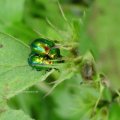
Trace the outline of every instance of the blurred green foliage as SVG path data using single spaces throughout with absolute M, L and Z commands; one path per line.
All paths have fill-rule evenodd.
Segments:
M 120 19 L 119 12 L 119 7 L 120 3 L 119 0 L 112 1 L 106 0 L 102 0 L 100 1 L 96 1 L 93 6 L 91 12 L 90 19 L 88 24 L 89 30 L 89 34 L 91 37 L 95 42 L 99 49 L 99 68 L 108 76 L 114 87 L 115 88 L 119 88 L 120 86 L 120 81 L 118 80 L 119 76 L 120 68 L 119 56 L 120 40 L 119 41 L 120 37 L 119 31 L 120 33 L 119 24 Z
M 118 80 L 119 62 L 119 56 L 118 58 L 119 50 L 119 17 L 119 0 L 113 1 L 108 2 L 108 0 L 97 1 L 95 2 L 92 0 L 60 0 L 61 5 L 68 20 L 67 23 L 61 14 L 57 0 L 19 0 L 21 1 L 13 0 L 0 0 L 0 31 L 4 33 L 9 34 L 19 39 L 23 42 L 28 45 L 37 37 L 43 37 L 58 41 L 62 45 L 70 44 L 69 39 L 72 45 L 76 41 L 78 45 L 77 47 L 80 55 L 84 55 L 88 50 L 91 50 L 94 56 L 97 61 L 100 59 L 98 66 L 99 70 L 105 72 L 111 80 L 115 80 L 118 88 L 119 88 Z M 91 116 L 95 104 L 98 98 L 100 93 L 99 89 L 94 86 L 88 85 L 79 85 L 82 80 L 80 73 L 80 70 L 74 72 L 74 66 L 72 63 L 73 68 L 70 70 L 66 68 L 70 67 L 66 65 L 62 71 L 61 77 L 58 72 L 56 72 L 48 77 L 46 81 L 29 88 L 21 93 L 12 98 L 7 101 L 10 108 L 18 110 L 19 109 L 24 111 L 28 115 L 32 118 L 36 120 L 118 120 L 119 118 L 120 106 L 114 102 L 107 106 L 103 106 L 102 108 L 98 108 L 95 115 Z M 49 83 L 53 82 L 58 79 L 58 76 L 66 80 L 58 85 L 52 93 L 48 96 L 44 97 L 45 94 L 49 93 L 49 92 L 53 86 Z M 109 91 L 105 90 L 101 99 L 111 101 L 111 96 Z M 63 55 L 69 57 L 73 56 L 61 50 Z M 69 23 L 72 23 L 72 30 Z

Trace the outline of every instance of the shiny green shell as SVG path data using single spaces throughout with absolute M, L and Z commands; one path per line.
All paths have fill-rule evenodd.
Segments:
M 51 41 L 43 38 L 37 38 L 39 39 L 35 39 L 31 44 L 31 49 L 32 53 L 34 53 L 44 56 L 48 54 L 51 48 L 55 46 L 54 42 Z
M 47 70 L 51 68 L 49 67 L 45 67 L 52 64 L 54 63 L 50 60 L 46 58 L 40 56 L 36 54 L 30 54 L 29 59 L 28 57 L 28 62 L 31 67 L 36 69 L 38 71 L 43 70 Z M 46 65 L 47 66 L 45 66 L 45 65 Z
M 60 58 L 61 57 L 60 53 L 60 49 L 58 48 L 51 48 L 48 54 L 49 58 L 54 59 Z
M 28 63 L 30 66 L 38 71 L 43 70 L 47 70 L 51 69 L 50 65 L 57 63 L 63 63 L 64 61 L 60 59 L 62 58 L 60 54 L 60 49 L 55 46 L 55 43 L 47 39 L 41 38 L 37 38 L 39 39 L 36 39 L 32 42 L 30 48 L 31 46 L 31 54 L 30 54 L 28 59 Z

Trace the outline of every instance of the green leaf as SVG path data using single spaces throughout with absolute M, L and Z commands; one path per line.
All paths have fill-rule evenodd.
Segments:
M 1 15 L 0 20 L 4 22 L 7 21 L 8 23 L 11 22 L 17 22 L 22 20 L 23 12 L 24 8 L 24 4 L 25 0 L 15 1 L 17 0 L 0 0 L 0 17 Z
M 27 44 L 29 44 L 36 38 L 40 36 L 36 35 L 38 34 L 34 32 L 32 28 L 31 28 L 27 25 L 25 23 L 19 22 L 20 23 L 16 23 L 10 24 L 9 25 L 3 24 L 1 22 L 0 27 L 0 31 L 4 33 L 10 34 L 10 35 L 14 36 L 22 41 Z
M 90 16 L 89 23 L 89 29 L 91 29 L 91 30 L 90 34 L 92 38 L 93 38 L 96 43 L 96 44 L 99 49 L 100 53 L 100 65 L 101 71 L 102 71 L 108 75 L 112 83 L 112 87 L 113 85 L 115 89 L 120 88 L 120 81 L 118 80 L 119 76 L 120 66 L 120 57 L 119 53 L 120 45 L 120 35 L 119 30 L 120 32 L 120 27 L 117 26 L 120 26 L 120 17 L 119 13 L 120 9 L 120 0 L 112 0 L 114 1 L 106 0 L 96 0 L 96 1 L 92 10 L 92 15 Z
M 56 103 L 57 103 L 58 107 L 56 107 L 55 111 L 57 114 L 65 119 L 67 119 L 71 120 L 71 117 L 74 120 L 88 120 L 91 114 L 97 99 L 99 95 L 99 93 L 98 89 L 93 88 L 87 85 L 79 86 L 77 86 L 73 83 L 71 87 L 69 86 L 71 84 L 67 83 L 70 84 L 66 86 L 64 86 L 64 89 L 59 89 L 53 92 L 54 96 L 53 96 Z M 73 89 L 75 93 L 74 94 L 69 91 L 71 90 Z
M 17 94 L 27 88 L 35 84 L 40 81 L 45 80 L 47 76 L 53 72 L 54 70 L 51 71 L 46 74 L 45 75 L 45 71 L 41 71 L 39 72 L 35 70 L 31 70 L 33 69 L 28 65 L 27 60 L 28 60 L 28 56 L 30 52 L 29 46 L 28 46 L 20 41 L 14 38 L 4 34 L 0 33 L 0 45 L 2 46 L 0 49 L 0 89 L 1 87 L 0 94 L 0 100 L 7 98 L 7 99 Z
M 32 119 L 28 116 L 23 113 L 22 111 L 18 110 L 13 110 L 9 109 L 5 111 L 0 114 L 0 120 L 10 120 L 8 119 L 15 120 L 34 120 Z
M 119 120 L 120 114 L 119 116 L 120 112 L 120 105 L 119 105 L 115 103 L 113 103 L 110 107 L 109 113 L 110 111 L 109 116 L 109 120 Z

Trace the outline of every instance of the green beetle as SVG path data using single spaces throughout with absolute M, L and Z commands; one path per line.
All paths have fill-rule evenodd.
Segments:
M 33 68 L 34 68 L 39 71 L 42 70 L 47 70 L 51 69 L 49 65 L 55 64 L 57 63 L 61 63 L 65 62 L 60 58 L 62 58 L 60 54 L 60 49 L 55 46 L 54 42 L 51 41 L 47 39 L 41 38 L 37 38 L 39 39 L 36 39 L 32 42 L 30 48 L 31 46 L 31 54 L 29 56 L 28 60 L 28 64 Z
M 36 69 L 37 71 L 44 70 L 48 70 L 52 68 L 48 67 L 47 67 L 48 65 L 52 65 L 54 63 L 52 61 L 46 58 L 40 56 L 36 54 L 30 54 L 29 58 L 28 59 L 28 63 L 31 67 Z M 46 66 L 45 66 L 45 65 L 46 65 Z
M 54 48 L 51 48 L 48 54 L 49 58 L 52 59 L 56 59 L 61 57 L 60 53 L 60 49 L 58 48 L 52 47 Z
M 31 51 L 34 53 L 38 54 L 42 56 L 44 56 L 48 54 L 51 48 L 55 46 L 54 42 L 51 41 L 47 39 L 41 38 L 37 38 L 39 39 L 35 39 L 31 44 Z

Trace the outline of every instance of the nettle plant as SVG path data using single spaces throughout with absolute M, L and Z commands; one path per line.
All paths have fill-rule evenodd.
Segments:
M 53 40 L 55 39 L 47 38 L 39 33 L 38 41 L 31 41 L 31 46 L 23 41 L 6 34 L 0 33 L 0 92 L 0 120 L 7 120 L 10 118 L 16 119 L 19 118 L 22 120 L 32 120 L 29 116 L 25 115 L 21 110 L 13 110 L 7 105 L 7 101 L 14 96 L 24 91 L 28 88 L 34 85 L 42 84 L 46 80 L 48 76 L 52 75 L 56 78 L 52 83 L 52 88 L 47 92 L 46 96 L 50 95 L 53 91 L 55 92 L 57 86 L 66 80 L 71 82 L 68 87 L 71 89 L 74 94 L 70 94 L 69 101 L 69 106 L 66 105 L 66 110 L 58 114 L 60 114 L 68 119 L 74 118 L 79 119 L 89 119 L 93 120 L 102 119 L 108 119 L 110 118 L 109 114 L 110 110 L 109 109 L 110 105 L 114 102 L 117 104 L 119 101 L 119 92 L 112 89 L 105 75 L 101 74 L 96 68 L 96 64 L 93 56 L 91 51 L 85 52 L 87 54 L 81 55 L 79 51 L 80 43 L 81 43 L 80 34 L 79 30 L 81 26 L 81 21 L 78 19 L 71 22 L 68 21 L 63 12 L 60 5 L 59 5 L 62 15 L 67 25 L 67 31 L 63 31 L 58 29 L 47 19 L 47 21 L 51 28 L 61 35 L 61 39 Z M 60 105 L 61 103 L 66 101 L 60 99 L 63 97 L 62 89 L 56 96 L 56 101 L 61 101 Z M 68 90 L 66 87 L 63 91 L 64 91 L 64 95 L 68 95 Z M 42 38 L 42 46 L 40 41 Z M 73 84 L 75 82 L 78 84 Z M 61 110 L 62 111 L 62 107 Z

